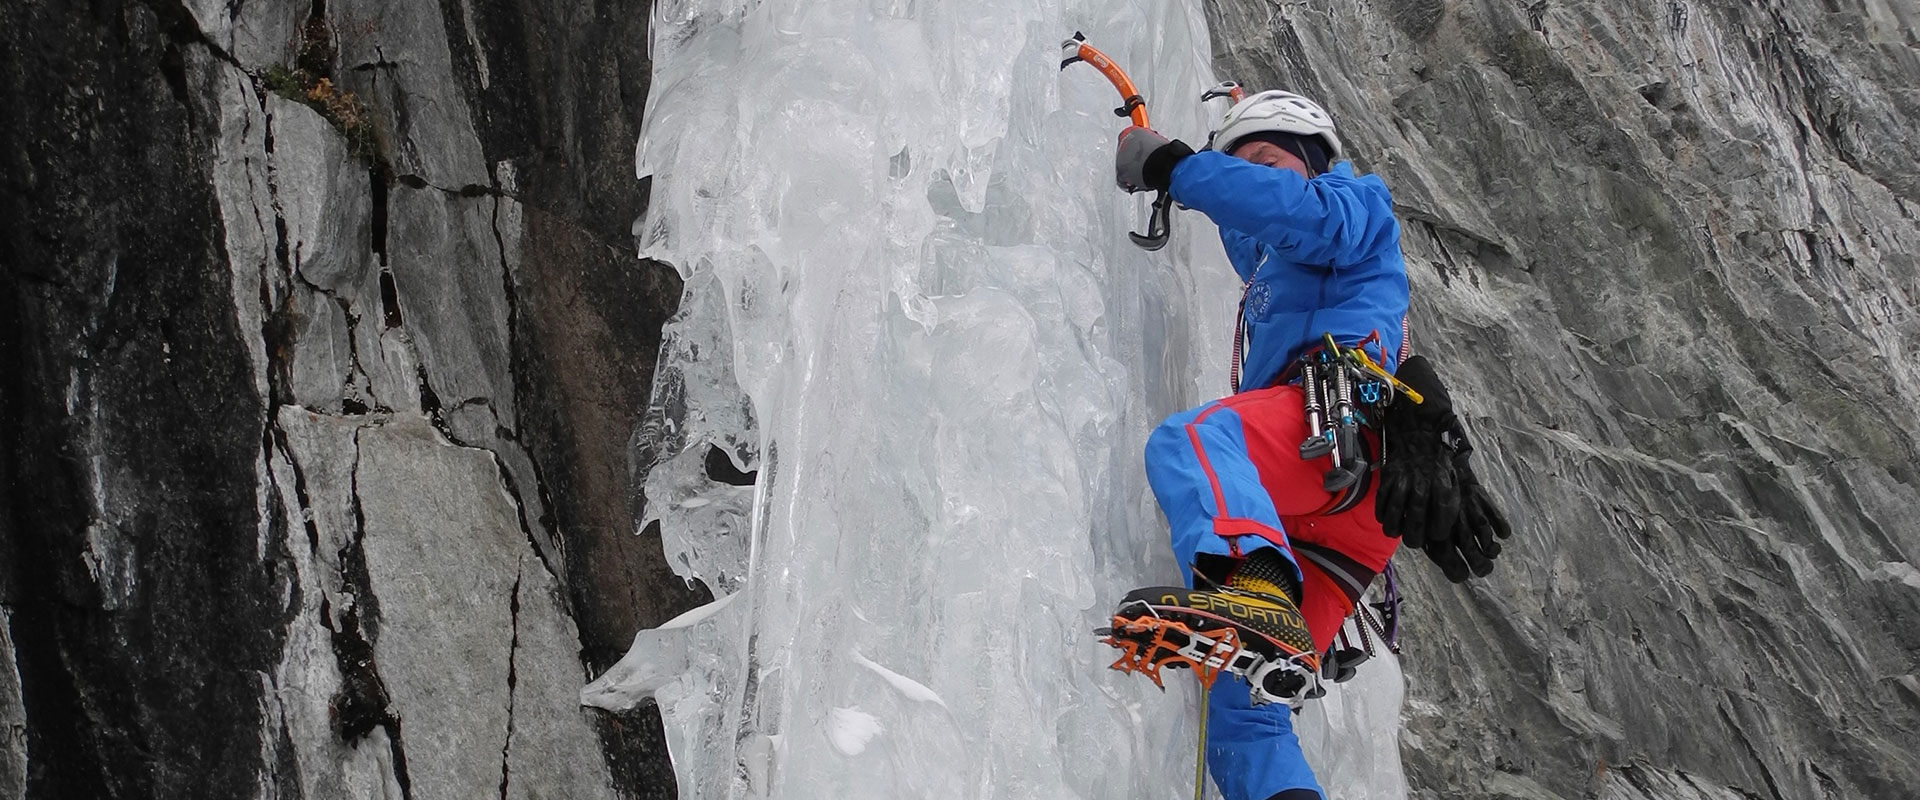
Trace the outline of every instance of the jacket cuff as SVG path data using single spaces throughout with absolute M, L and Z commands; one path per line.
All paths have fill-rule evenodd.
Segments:
M 1143 165 L 1142 177 L 1147 188 L 1159 191 L 1167 191 L 1170 187 L 1172 172 L 1181 160 L 1194 154 L 1192 147 L 1177 139 L 1161 146 L 1152 152 Z

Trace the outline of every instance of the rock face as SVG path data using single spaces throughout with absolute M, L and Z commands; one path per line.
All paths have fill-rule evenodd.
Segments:
M 646 205 L 630 161 L 647 86 L 646 9 L 573 1 L 530 7 L 427 2 L 106 3 L 78 9 L 30 0 L 0 9 L 4 171 L 0 404 L 6 513 L 0 520 L 0 797 L 673 797 L 674 791 L 653 712 L 611 715 L 578 707 L 578 686 L 620 656 L 634 633 L 700 603 L 662 564 L 657 538 L 641 537 L 627 447 L 647 402 L 661 326 L 679 300 L 673 270 L 633 260 L 630 226 Z
M 1495 576 L 1465 589 L 1449 585 L 1415 553 L 1401 557 L 1412 598 L 1406 755 L 1412 784 L 1430 797 L 1779 798 L 1909 797 L 1920 782 L 1912 732 L 1920 728 L 1920 637 L 1910 622 L 1920 611 L 1920 486 L 1914 468 L 1920 424 L 1909 399 L 1920 386 L 1919 172 L 1909 154 L 1920 131 L 1920 54 L 1912 9 L 1882 2 L 1471 3 L 1393 0 L 1362 4 L 1209 3 L 1218 72 L 1254 87 L 1291 87 L 1326 100 L 1360 166 L 1384 176 L 1399 202 L 1415 289 L 1413 341 L 1447 373 L 1481 443 L 1478 467 L 1519 523 Z

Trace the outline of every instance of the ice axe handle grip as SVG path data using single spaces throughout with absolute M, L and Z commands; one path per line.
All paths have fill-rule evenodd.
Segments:
M 1166 245 L 1170 236 L 1170 224 L 1171 198 L 1169 192 L 1163 190 L 1159 192 L 1153 204 L 1146 235 L 1129 231 L 1128 236 L 1135 245 L 1149 251 L 1158 251 Z

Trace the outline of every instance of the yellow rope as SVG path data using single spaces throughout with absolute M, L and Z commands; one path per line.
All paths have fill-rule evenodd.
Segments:
M 1204 800 L 1204 794 L 1206 774 L 1205 767 L 1205 746 L 1207 738 L 1207 726 L 1210 703 L 1210 685 L 1202 684 L 1200 726 L 1198 738 L 1198 751 L 1196 757 L 1196 787 L 1195 800 Z

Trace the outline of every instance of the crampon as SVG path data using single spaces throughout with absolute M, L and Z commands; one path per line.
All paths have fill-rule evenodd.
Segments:
M 1248 681 L 1252 703 L 1259 705 L 1276 702 L 1295 705 L 1320 693 L 1319 657 L 1311 652 L 1286 655 L 1276 641 L 1256 632 L 1247 631 L 1211 614 L 1177 606 L 1156 605 L 1130 596 L 1114 613 L 1112 627 L 1096 629 L 1103 642 L 1121 651 L 1120 657 L 1109 666 L 1122 672 L 1143 674 L 1164 690 L 1163 673 L 1164 669 L 1190 669 L 1203 686 L 1210 688 L 1222 672 L 1232 673 Z

